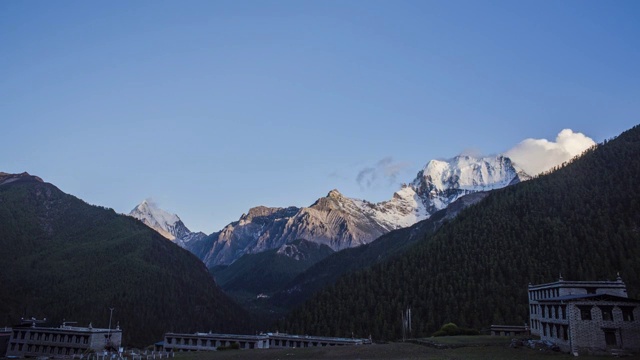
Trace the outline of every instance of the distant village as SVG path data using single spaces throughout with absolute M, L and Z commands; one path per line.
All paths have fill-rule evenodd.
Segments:
M 619 354 L 625 352 L 640 352 L 640 300 L 628 298 L 626 286 L 619 276 L 615 281 L 567 281 L 561 277 L 555 282 L 528 286 L 529 324 L 523 325 L 491 325 L 491 336 L 529 337 L 553 346 L 560 350 L 577 356 L 583 354 Z M 70 358 L 103 360 L 111 358 L 151 359 L 172 357 L 175 352 L 188 351 L 215 351 L 225 349 L 254 349 L 350 346 L 367 345 L 372 343 L 372 339 L 344 338 L 292 335 L 278 332 L 253 335 L 219 334 L 204 332 L 189 334 L 166 332 L 163 340 L 153 345 L 153 350 L 148 350 L 144 353 L 127 351 L 122 343 L 123 330 L 117 325 L 113 328 L 95 328 L 90 324 L 86 327 L 71 326 L 67 322 L 58 327 L 39 326 L 43 321 L 35 319 L 23 319 L 23 323 L 0 329 L 0 357 L 49 359 Z

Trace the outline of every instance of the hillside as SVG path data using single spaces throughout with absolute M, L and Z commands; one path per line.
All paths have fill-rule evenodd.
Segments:
M 196 257 L 167 240 L 138 220 L 116 213 L 112 210 L 89 205 L 79 199 L 64 193 L 54 186 L 26 173 L 15 175 L 0 173 L 0 264 L 0 326 L 15 324 L 21 317 L 48 318 L 52 326 L 57 326 L 65 319 L 85 326 L 92 322 L 95 327 L 108 327 L 110 307 L 114 308 L 112 325 L 119 323 L 124 332 L 124 344 L 131 346 L 144 346 L 159 340 L 166 331 L 240 331 L 246 329 L 247 319 L 244 311 L 222 293 L 205 267 Z
M 273 302 L 271 298 L 276 292 L 280 290 L 295 277 L 334 252 L 329 247 L 304 240 L 298 240 L 288 244 L 284 245 L 277 249 L 269 250 L 255 254 L 246 254 L 229 266 L 214 266 L 211 271 L 220 287 L 238 303 L 251 312 L 253 324 L 265 330 L 277 319 L 291 309 L 285 303 Z
M 304 240 L 299 240 L 290 244 L 286 244 L 279 248 L 265 251 L 257 254 L 246 254 L 231 265 L 217 268 L 212 271 L 220 287 L 226 291 L 239 291 L 248 292 L 256 295 L 261 294 L 270 294 L 278 290 L 285 284 L 292 280 L 295 276 L 334 252 L 327 246 L 314 243 Z
M 409 227 L 391 231 L 370 243 L 359 247 L 347 249 L 334 253 L 302 272 L 288 283 L 284 288 L 273 296 L 270 301 L 274 306 L 285 307 L 291 309 L 299 305 L 325 286 L 335 283 L 339 277 L 344 274 L 367 268 L 390 258 L 401 254 L 414 243 L 437 230 L 441 225 L 452 219 L 463 209 L 485 198 L 489 194 L 485 192 L 477 192 L 463 196 L 445 208 L 435 213 L 428 219 L 419 222 Z
M 400 312 L 408 306 L 412 308 L 415 337 L 429 335 L 444 323 L 451 321 L 463 326 L 485 328 L 492 324 L 524 324 L 527 320 L 527 284 L 555 281 L 560 273 L 567 280 L 602 280 L 615 278 L 618 270 L 627 285 L 630 297 L 640 298 L 640 188 L 637 183 L 640 178 L 640 126 L 636 126 L 618 137 L 586 152 L 582 157 L 551 173 L 517 185 L 492 192 L 484 201 L 463 211 L 432 236 L 427 236 L 402 256 L 375 266 L 371 269 L 344 277 L 334 286 L 324 289 L 287 318 L 280 326 L 290 332 L 343 336 L 353 333 L 357 336 L 371 335 L 376 339 L 392 339 L 400 336 Z

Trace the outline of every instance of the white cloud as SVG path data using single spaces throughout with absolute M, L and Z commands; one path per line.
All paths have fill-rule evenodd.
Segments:
M 377 162 L 374 166 L 361 169 L 356 176 L 356 180 L 361 189 L 370 188 L 381 180 L 389 185 L 395 184 L 398 174 L 409 167 L 409 164 L 405 162 L 395 162 L 392 157 L 385 157 Z
M 536 175 L 548 170 L 569 160 L 582 153 L 590 147 L 596 144 L 592 139 L 581 133 L 574 132 L 570 129 L 563 129 L 557 136 L 554 142 L 544 139 L 534 139 L 530 138 L 524 140 L 511 149 L 504 153 L 529 175 Z

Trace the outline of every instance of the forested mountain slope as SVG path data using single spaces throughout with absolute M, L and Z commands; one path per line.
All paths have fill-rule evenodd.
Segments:
M 160 340 L 166 331 L 241 331 L 246 329 L 248 321 L 245 312 L 222 293 L 204 265 L 192 254 L 172 243 L 136 219 L 116 213 L 112 210 L 89 205 L 79 199 L 64 193 L 54 186 L 26 173 L 17 175 L 0 173 L 0 303 L 0 326 L 15 324 L 22 317 L 49 318 L 51 326 L 57 326 L 65 319 L 86 327 L 90 322 L 97 327 L 108 327 L 109 308 L 113 308 L 113 326 L 119 323 L 123 331 L 125 345 L 144 346 Z
M 594 280 L 615 279 L 618 270 L 627 285 L 630 297 L 640 298 L 640 162 L 640 127 L 636 126 L 618 137 L 586 152 L 582 157 L 554 172 L 514 186 L 492 192 L 484 201 L 461 212 L 458 217 L 396 259 L 380 264 L 369 270 L 343 277 L 337 284 L 322 291 L 289 316 L 280 326 L 290 332 L 343 336 L 351 335 L 390 339 L 400 337 L 400 312 L 408 306 L 412 307 L 414 336 L 429 335 L 444 323 L 452 321 L 462 326 L 485 328 L 492 324 L 522 324 L 527 322 L 527 284 L 556 281 L 560 272 L 566 280 Z
M 409 227 L 392 231 L 365 245 L 336 252 L 325 258 L 298 275 L 283 289 L 272 297 L 270 301 L 273 305 L 291 309 L 299 305 L 310 297 L 317 291 L 328 285 L 335 283 L 340 276 L 344 274 L 367 268 L 392 257 L 400 255 L 416 242 L 435 231 L 443 224 L 452 219 L 463 209 L 485 198 L 489 192 L 476 192 L 463 196 L 443 209 L 433 214 L 429 219 L 423 220 Z

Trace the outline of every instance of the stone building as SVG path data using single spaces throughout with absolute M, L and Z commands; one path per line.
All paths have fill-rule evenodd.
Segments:
M 228 347 L 235 343 L 241 349 L 295 348 L 338 346 L 371 344 L 370 339 L 343 338 L 292 335 L 284 333 L 270 333 L 255 335 L 242 335 L 226 334 L 204 333 L 185 334 L 173 333 L 166 333 L 164 339 L 163 349 L 168 352 L 183 351 L 213 351 L 220 347 Z
M 170 352 L 179 351 L 213 351 L 220 347 L 228 347 L 235 343 L 242 349 L 252 349 L 269 348 L 269 340 L 267 335 L 240 335 L 226 334 L 204 333 L 183 334 L 179 333 L 166 333 L 164 337 L 164 343 L 163 345 L 164 351 Z
M 529 327 L 527 326 L 502 325 L 491 325 L 490 332 L 491 336 L 526 336 L 530 334 Z
M 122 330 L 118 327 L 114 329 L 94 328 L 90 325 L 86 327 L 75 327 L 63 325 L 59 327 L 36 327 L 35 323 L 31 325 L 16 326 L 12 329 L 6 356 L 29 357 L 40 357 L 59 358 L 85 354 L 111 349 L 117 349 L 121 346 L 122 338 Z
M 573 352 L 594 352 L 620 349 L 640 351 L 640 300 L 628 298 L 625 284 L 620 277 L 613 281 L 564 281 L 561 276 L 557 282 L 528 286 L 529 300 L 530 328 L 533 335 L 538 335 L 541 339 L 554 342 L 564 351 Z

